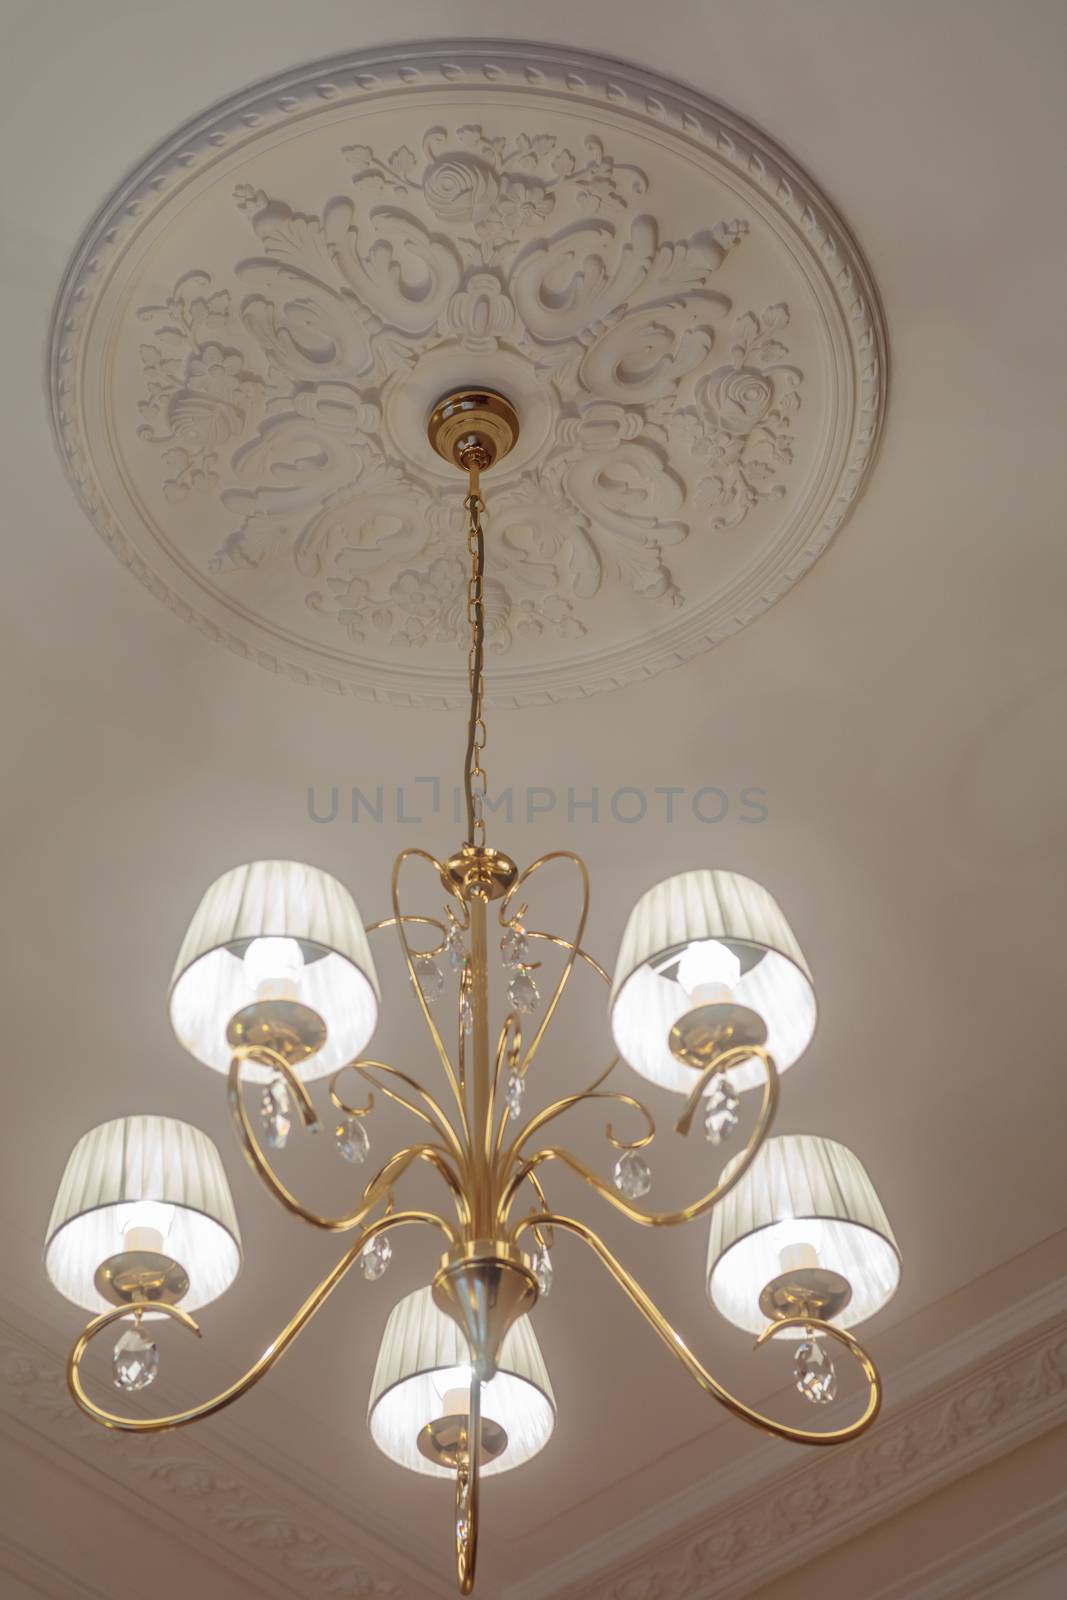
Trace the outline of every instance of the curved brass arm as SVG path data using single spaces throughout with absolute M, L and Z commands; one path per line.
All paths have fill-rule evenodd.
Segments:
M 646 1133 L 636 1141 L 625 1143 L 616 1139 L 610 1122 L 607 1128 L 607 1139 L 618 1148 L 640 1148 L 651 1142 L 655 1135 L 655 1124 L 649 1109 L 634 1097 L 622 1091 L 611 1091 L 592 1088 L 561 1099 L 536 1113 L 518 1133 L 502 1157 L 500 1163 L 501 1178 L 508 1173 L 518 1159 L 522 1149 L 544 1126 L 580 1103 L 595 1100 L 608 1100 L 638 1111 L 646 1121 Z M 538 1152 L 536 1156 L 522 1166 L 519 1172 L 514 1174 L 504 1188 L 500 1203 L 501 1222 L 506 1222 L 515 1193 L 524 1179 L 531 1175 L 532 1166 L 540 1157 L 551 1158 L 548 1152 Z
M 457 1470 L 455 1524 L 458 1587 L 462 1595 L 469 1595 L 474 1588 L 477 1552 L 480 1492 L 481 1381 L 472 1375 L 471 1382 L 467 1433 L 468 1443 L 467 1457 Z
M 274 1197 L 291 1213 L 309 1224 L 330 1232 L 344 1232 L 358 1226 L 378 1202 L 385 1197 L 390 1184 L 417 1159 L 428 1160 L 441 1170 L 454 1193 L 460 1185 L 434 1147 L 425 1145 L 408 1147 L 396 1153 L 381 1174 L 367 1186 L 360 1204 L 351 1212 L 331 1217 L 320 1215 L 301 1204 L 274 1171 L 259 1145 L 240 1090 L 240 1072 L 244 1057 L 236 1054 L 231 1061 L 228 1083 L 228 1094 L 231 1111 L 244 1152 L 253 1170 Z M 278 1071 L 295 1094 L 307 1127 L 321 1126 L 304 1086 L 280 1056 Z M 303 1114 L 305 1104 L 310 1110 L 310 1118 Z
M 573 942 L 551 936 L 550 941 L 568 949 L 568 955 L 555 989 L 523 1058 L 521 1070 L 524 1074 L 533 1059 L 565 989 L 578 956 L 588 916 L 590 892 L 589 874 L 584 862 L 574 853 L 567 851 L 555 851 L 538 858 L 520 873 L 500 903 L 499 920 L 502 926 L 508 926 L 508 910 L 515 896 L 536 872 L 553 860 L 568 860 L 577 867 L 582 887 L 582 901 L 577 927 Z
M 779 1077 L 773 1059 L 764 1051 L 747 1051 L 761 1057 L 767 1074 L 760 1112 L 755 1126 L 733 1170 L 698 1201 L 673 1212 L 646 1212 L 633 1205 L 580 1159 L 564 1148 L 551 1147 L 537 1151 L 520 1165 L 507 1184 L 500 1202 L 500 1219 L 505 1223 L 515 1193 L 529 1172 L 546 1161 L 558 1160 L 572 1169 L 605 1200 L 632 1221 L 645 1226 L 673 1226 L 686 1223 L 706 1213 L 739 1182 L 754 1160 L 769 1130 L 777 1108 L 779 1092 Z M 542 1120 L 557 1109 L 550 1106 L 541 1116 Z M 575 1101 L 597 1095 L 593 1093 L 570 1098 Z M 539 1119 L 533 1118 L 531 1128 Z
M 610 986 L 612 980 L 610 975 L 596 960 L 591 954 L 573 942 L 562 937 L 545 932 L 527 929 L 526 934 L 527 939 L 540 940 L 574 951 L 577 957 L 585 962 Z
M 432 927 L 440 936 L 439 942 L 426 951 L 418 953 L 433 956 L 441 954 L 445 950 L 447 942 L 447 930 L 444 924 L 437 919 L 409 913 L 401 916 L 399 921 L 403 923 Z M 365 932 L 370 933 L 392 927 L 398 924 L 398 918 L 394 916 L 381 919 L 373 923 L 365 924 Z
M 666 1346 L 703 1391 L 738 1418 L 763 1431 L 792 1442 L 815 1445 L 834 1445 L 854 1439 L 871 1427 L 883 1403 L 881 1378 L 873 1361 L 849 1332 L 830 1323 L 808 1317 L 790 1317 L 769 1325 L 755 1342 L 756 1349 L 780 1331 L 793 1326 L 807 1326 L 839 1342 L 860 1364 L 868 1386 L 867 1401 L 862 1415 L 850 1425 L 824 1432 L 804 1429 L 780 1422 L 752 1408 L 725 1389 L 700 1362 L 642 1288 L 592 1230 L 579 1221 L 551 1213 L 526 1219 L 516 1231 L 516 1238 L 523 1229 L 541 1225 L 567 1230 L 588 1244 Z
M 521 1019 L 517 1013 L 511 1011 L 505 1019 L 499 1034 L 493 1070 L 490 1081 L 489 1110 L 487 1129 L 491 1132 L 498 1093 L 501 1071 L 506 1058 L 509 1075 L 513 1072 L 522 1078 L 524 1073 L 521 1061 L 522 1045 Z M 497 1124 L 493 1142 L 492 1159 L 497 1159 L 502 1146 L 509 1117 L 503 1114 Z
M 410 1211 L 386 1216 L 369 1225 L 303 1303 L 287 1325 L 246 1373 L 221 1393 L 187 1410 L 158 1418 L 128 1418 L 106 1411 L 91 1400 L 82 1383 L 80 1367 L 85 1352 L 95 1336 L 113 1322 L 131 1316 L 131 1306 L 119 1306 L 104 1312 L 89 1323 L 73 1347 L 67 1366 L 68 1388 L 77 1405 L 88 1417 L 112 1430 L 135 1433 L 152 1433 L 180 1427 L 218 1412 L 245 1394 L 274 1366 L 355 1263 L 365 1245 L 378 1234 L 390 1228 L 419 1223 L 440 1227 L 454 1240 L 453 1230 L 432 1212 Z M 190 1315 L 177 1307 L 158 1302 L 150 1310 L 166 1314 L 200 1337 L 200 1328 Z
M 388 1098 L 403 1106 L 433 1129 L 445 1142 L 461 1167 L 465 1161 L 464 1151 L 452 1125 L 436 1100 L 411 1076 L 385 1063 L 361 1057 L 346 1064 L 330 1079 L 329 1092 L 332 1103 L 341 1111 L 352 1111 L 340 1098 L 336 1090 L 337 1081 L 345 1071 L 352 1070 L 359 1073 L 364 1079 Z M 374 1076 L 374 1072 L 382 1072 L 404 1083 L 416 1093 L 428 1109 L 423 1109 Z
M 404 928 L 404 917 L 399 904 L 399 875 L 405 861 L 417 858 L 429 862 L 434 868 L 440 880 L 446 876 L 446 870 L 441 862 L 427 851 L 417 848 L 409 848 L 400 852 L 394 862 L 391 878 L 391 897 L 396 928 L 408 976 L 458 1108 L 463 1131 L 468 1142 L 470 1135 L 464 1098 L 449 1055 L 425 998 L 414 967 L 413 956 Z

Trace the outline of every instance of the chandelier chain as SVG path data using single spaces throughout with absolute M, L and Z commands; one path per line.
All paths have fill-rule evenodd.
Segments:
M 483 599 L 484 537 L 481 519 L 486 507 L 480 493 L 480 470 L 489 463 L 486 453 L 476 446 L 464 453 L 463 463 L 469 472 L 469 491 L 464 502 L 469 517 L 467 540 L 471 563 L 468 585 L 467 618 L 472 633 L 468 656 L 468 682 L 470 693 L 470 709 L 464 775 L 467 830 L 467 843 L 474 846 L 485 846 L 485 824 L 484 805 L 487 788 L 486 774 L 481 762 L 486 742 L 486 730 L 483 713 L 484 605 Z

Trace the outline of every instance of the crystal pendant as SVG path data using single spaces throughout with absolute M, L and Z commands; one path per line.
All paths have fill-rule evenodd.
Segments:
M 365 1245 L 360 1255 L 360 1267 L 364 1277 L 369 1281 L 376 1281 L 383 1276 L 392 1258 L 392 1247 L 388 1238 L 383 1234 L 379 1234 Z
M 473 1008 L 469 993 L 465 992 L 460 995 L 459 1008 L 459 1014 L 460 1024 L 465 1034 L 470 1034 L 473 1027 Z
M 613 1181 L 616 1188 L 628 1199 L 635 1200 L 644 1197 L 651 1188 L 651 1170 L 646 1160 L 637 1151 L 627 1150 L 622 1153 L 616 1162 L 613 1171 Z
M 540 998 L 539 992 L 532 976 L 526 968 L 520 967 L 508 984 L 508 996 L 511 1003 L 519 1013 L 531 1013 L 536 1007 Z
M 337 1125 L 335 1136 L 338 1152 L 345 1161 L 356 1165 L 364 1163 L 370 1149 L 370 1140 L 362 1118 L 348 1117 Z
M 431 1005 L 442 995 L 444 987 L 444 975 L 435 959 L 427 954 L 418 954 L 413 957 L 413 965 L 416 981 L 426 1002 Z
M 797 1390 L 812 1404 L 825 1404 L 832 1401 L 836 1394 L 836 1375 L 831 1357 L 821 1342 L 810 1334 L 796 1349 L 794 1372 Z
M 501 940 L 501 954 L 503 965 L 510 968 L 521 967 L 525 964 L 528 954 L 528 942 L 526 933 L 521 923 L 508 926 Z
M 524 1079 L 517 1073 L 512 1071 L 507 1078 L 505 1099 L 508 1115 L 513 1119 L 517 1119 L 521 1113 L 525 1087 Z
M 545 1299 L 550 1293 L 553 1281 L 554 1270 L 549 1251 L 544 1244 L 538 1244 L 533 1263 L 533 1268 L 540 1296 Z
M 270 1148 L 280 1150 L 285 1148 L 291 1128 L 290 1101 L 288 1089 L 282 1077 L 276 1077 L 264 1088 L 261 1103 L 261 1117 L 265 1140 Z
M 132 1392 L 147 1388 L 154 1380 L 159 1370 L 159 1357 L 157 1345 L 144 1337 L 139 1328 L 130 1328 L 120 1335 L 114 1347 L 112 1364 L 114 1386 L 122 1390 Z
M 739 1121 L 739 1098 L 724 1075 L 719 1075 L 714 1080 L 704 1099 L 704 1129 L 707 1140 L 716 1147 L 728 1140 L 737 1128 Z
M 466 955 L 462 931 L 457 924 L 453 923 L 449 926 L 446 943 L 446 953 L 449 966 L 453 972 L 458 972 L 462 969 Z

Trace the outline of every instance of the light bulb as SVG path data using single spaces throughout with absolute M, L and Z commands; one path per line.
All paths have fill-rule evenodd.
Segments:
M 465 1415 L 469 1413 L 470 1403 L 470 1388 L 472 1373 L 469 1364 L 456 1367 L 435 1370 L 431 1374 L 431 1382 L 442 1416 Z
M 741 961 L 727 946 L 717 940 L 697 940 L 689 944 L 681 957 L 677 971 L 677 981 L 695 1003 L 704 1004 L 731 1001 L 733 988 L 741 977 Z
M 164 1242 L 173 1224 L 175 1209 L 174 1205 L 152 1200 L 142 1200 L 119 1206 L 118 1211 L 118 1224 L 125 1250 L 161 1253 Z
M 246 980 L 255 992 L 257 999 L 295 999 L 304 964 L 304 958 L 298 940 L 285 936 L 269 936 L 252 939 L 243 957 Z
M 779 1263 L 783 1274 L 796 1270 L 805 1270 L 819 1267 L 819 1255 L 815 1246 L 807 1242 L 798 1240 L 785 1246 L 779 1250 Z

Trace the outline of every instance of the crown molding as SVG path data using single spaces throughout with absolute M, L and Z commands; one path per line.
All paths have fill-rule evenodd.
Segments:
M 1067 1419 L 1067 1279 L 1060 1279 L 921 1357 L 892 1376 L 886 1408 L 876 1430 L 855 1443 L 782 1471 L 782 1447 L 773 1443 L 715 1473 L 505 1591 L 505 1600 L 656 1600 L 684 1592 L 687 1600 L 734 1600 Z
M 598 1540 L 503 1590 L 505 1600 L 661 1600 L 684 1592 L 687 1600 L 735 1600 L 1067 1419 L 1067 1280 L 1062 1278 L 892 1374 L 889 1403 L 877 1430 L 850 1446 L 781 1471 L 782 1449 L 771 1445 L 660 1505 L 607 1539 Z M 290 1461 L 277 1458 L 211 1431 L 138 1438 L 102 1434 L 73 1408 L 65 1389 L 62 1359 L 23 1329 L 0 1322 L 0 1429 L 21 1447 L 28 1445 L 99 1493 L 108 1494 L 272 1599 L 381 1595 L 386 1600 L 444 1600 L 451 1584 L 352 1522 Z M 940 1562 L 904 1589 L 890 1587 L 867 1600 L 955 1600 L 1000 1592 L 964 1586 L 1040 1565 L 1063 1546 L 1067 1495 L 972 1547 L 964 1563 Z M 0 1568 L 44 1600 L 103 1600 L 88 1578 L 62 1571 L 29 1547 L 10 1539 L 0 1545 Z
M 956 1552 L 901 1580 L 896 1580 L 871 1592 L 865 1600 L 1017 1600 L 1022 1582 L 1048 1569 L 1055 1561 L 1062 1564 L 1065 1588 L 1067 1584 L 1067 1489 L 991 1533 L 974 1541 L 963 1558 Z
M 253 1448 L 227 1449 L 215 1433 L 183 1431 L 144 1438 L 114 1433 L 105 1434 L 74 1407 L 65 1385 L 65 1360 L 8 1323 L 0 1322 L 0 1430 L 20 1450 L 29 1444 L 97 1493 L 107 1493 L 248 1583 L 252 1578 L 261 1594 L 274 1600 L 313 1600 L 313 1596 L 380 1597 L 384 1600 L 439 1600 L 451 1592 L 447 1584 L 374 1536 L 317 1494 L 304 1473 Z M 90 1587 L 85 1600 L 98 1600 Z
M 0 1573 L 20 1586 L 16 1592 L 17 1600 L 22 1600 L 22 1594 L 38 1596 L 43 1600 L 111 1600 L 107 1594 L 78 1575 L 45 1559 L 21 1542 L 7 1535 L 0 1534 Z

